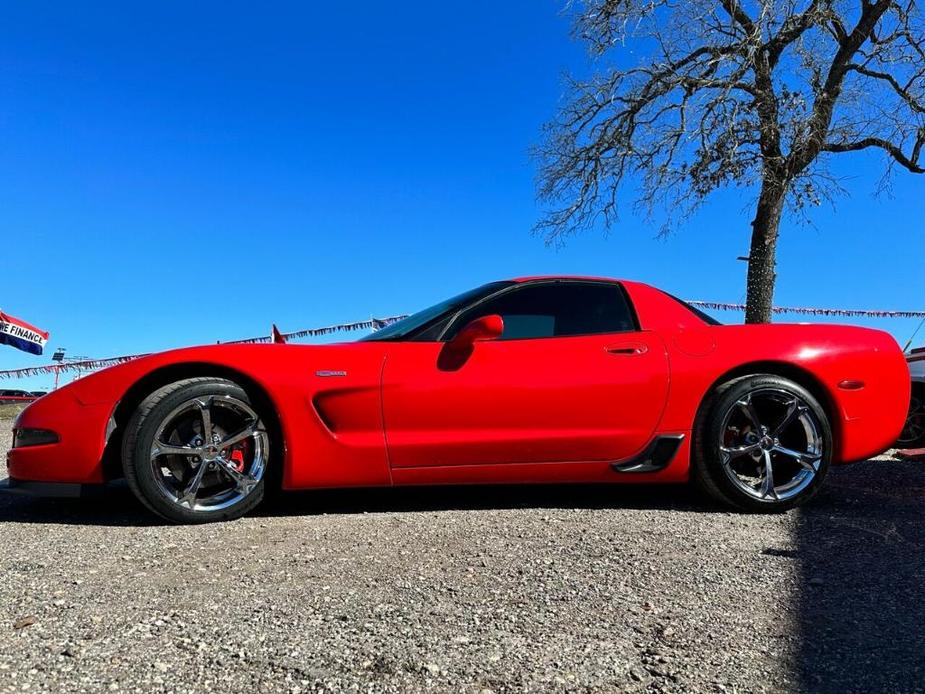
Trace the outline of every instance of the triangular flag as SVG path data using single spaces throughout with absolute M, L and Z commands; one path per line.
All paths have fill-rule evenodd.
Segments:
M 286 344 L 286 337 L 282 334 L 275 324 L 272 324 L 271 335 L 272 343 L 277 344 Z

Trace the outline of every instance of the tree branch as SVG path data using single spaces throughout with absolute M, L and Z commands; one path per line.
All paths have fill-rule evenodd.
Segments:
M 894 160 L 912 173 L 925 173 L 925 167 L 919 166 L 918 161 L 920 151 L 925 140 L 925 131 L 921 131 L 916 141 L 910 156 L 906 156 L 897 145 L 881 138 L 869 137 L 855 142 L 841 143 L 827 143 L 823 146 L 822 151 L 838 153 L 858 151 L 870 148 L 878 148 L 887 152 Z
M 813 0 L 808 8 L 800 14 L 788 16 L 783 23 L 777 35 L 767 42 L 765 48 L 768 54 L 768 61 L 771 68 L 776 65 L 786 47 L 793 43 L 807 30 L 822 18 L 822 4 L 826 0 Z
M 874 2 L 862 0 L 862 11 L 858 22 L 846 39 L 841 43 L 832 60 L 826 78 L 814 102 L 805 138 L 796 145 L 788 158 L 787 167 L 789 176 L 793 177 L 801 173 L 815 158 L 821 150 L 826 140 L 826 136 L 832 121 L 835 104 L 840 94 L 847 68 L 852 58 L 866 41 L 872 36 L 877 23 L 893 2 L 890 0 L 878 0 Z
M 745 31 L 749 38 L 753 39 L 759 35 L 759 33 L 753 21 L 741 6 L 738 0 L 722 0 L 721 4 L 723 8 L 732 19 Z
M 897 94 L 915 112 L 925 114 L 925 106 L 908 91 L 909 85 L 903 87 L 891 74 L 873 70 L 857 64 L 848 64 L 847 70 L 856 72 L 862 75 L 887 82 Z

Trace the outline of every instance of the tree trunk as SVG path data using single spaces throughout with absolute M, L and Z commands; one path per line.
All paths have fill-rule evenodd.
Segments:
M 746 323 L 771 323 L 771 312 L 776 276 L 776 249 L 787 184 L 765 178 L 762 187 L 753 224 L 747 278 Z

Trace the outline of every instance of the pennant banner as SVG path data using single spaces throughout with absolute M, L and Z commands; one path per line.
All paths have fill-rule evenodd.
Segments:
M 140 354 L 95 360 L 82 360 L 63 362 L 48 365 L 0 371 L 0 379 L 9 378 L 22 378 L 58 372 L 78 371 L 91 371 L 131 361 L 147 355 Z
M 247 344 L 268 343 L 317 336 L 368 329 L 378 330 L 406 317 L 405 315 L 382 318 L 373 318 L 368 320 L 302 330 L 289 333 L 281 333 L 273 326 L 272 335 L 230 342 L 223 344 Z M 0 371 L 0 379 L 9 378 L 22 378 L 59 372 L 70 372 L 91 371 L 131 361 L 149 354 L 138 354 L 102 359 L 69 361 L 48 365 Z
M 20 350 L 37 355 L 42 355 L 49 336 L 48 332 L 39 330 L 26 322 L 4 313 L 0 311 L 0 344 L 6 344 Z
M 348 332 L 367 329 L 378 330 L 402 319 L 408 316 L 404 314 L 385 318 L 373 318 L 363 321 L 308 329 L 287 333 L 281 333 L 277 330 L 273 335 L 251 338 L 223 343 L 224 344 L 244 344 L 267 343 L 273 342 L 275 338 L 281 338 L 286 341 L 308 337 L 322 336 L 340 332 Z
M 925 311 L 878 310 L 856 309 L 786 307 L 772 307 L 772 314 L 795 314 L 825 316 L 852 317 L 901 318 L 925 318 Z M 700 301 L 688 301 L 689 305 L 710 310 L 731 311 L 744 311 L 746 306 L 742 304 Z
M 383 318 L 372 318 L 367 320 L 308 329 L 283 334 L 273 326 L 272 335 L 229 342 L 223 344 L 246 344 L 269 343 L 361 330 L 378 330 L 406 317 L 406 314 Z M 50 365 L 0 371 L 0 378 L 20 378 L 71 371 L 91 371 L 127 362 L 148 355 L 141 354 L 94 360 L 69 361 Z M 925 311 L 906 311 L 791 307 L 772 307 L 773 314 L 796 314 L 822 316 L 896 318 L 925 318 Z M 699 301 L 686 302 L 701 309 L 725 311 L 745 311 L 745 304 Z M 31 331 L 38 340 L 32 344 L 40 344 L 38 355 L 47 341 L 48 335 L 20 321 L 15 321 L 17 339 L 24 339 L 18 334 L 23 330 Z M 0 342 L 5 342 L 2 336 L 7 335 L 5 325 L 13 325 L 8 316 L 0 313 Z

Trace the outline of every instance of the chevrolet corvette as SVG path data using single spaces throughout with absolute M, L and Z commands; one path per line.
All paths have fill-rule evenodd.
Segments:
M 644 283 L 585 277 L 535 277 L 490 283 L 449 299 L 354 342 L 328 345 L 257 344 L 204 346 L 159 353 L 94 373 L 39 399 L 23 411 L 14 423 L 14 442 L 7 458 L 9 491 L 75 497 L 117 478 L 123 478 L 144 506 L 170 522 L 193 523 L 237 518 L 255 508 L 269 490 L 416 485 L 527 483 L 694 483 L 721 503 L 743 511 L 783 511 L 808 500 L 818 491 L 831 465 L 867 458 L 889 447 L 902 430 L 910 399 L 910 374 L 900 348 L 888 333 L 859 327 L 824 325 L 722 325 L 684 302 Z

